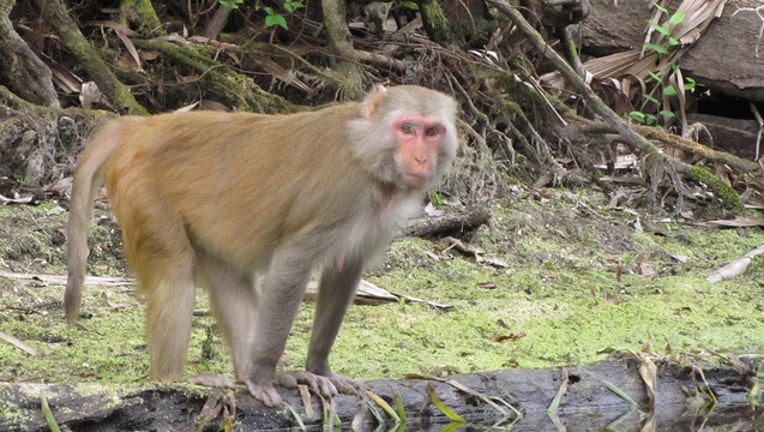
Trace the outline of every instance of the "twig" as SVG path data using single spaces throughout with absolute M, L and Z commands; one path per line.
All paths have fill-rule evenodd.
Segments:
M 755 104 L 753 102 L 749 102 L 750 108 L 755 117 L 757 121 L 759 126 L 759 130 L 757 135 L 756 144 L 755 156 L 754 160 L 758 161 L 760 157 L 760 148 L 762 137 L 764 133 L 764 120 Z
M 33 348 L 15 337 L 4 332 L 0 331 L 0 339 L 1 339 L 7 342 L 28 353 L 33 356 L 38 356 L 38 352 Z
M 764 255 L 764 244 L 758 247 L 718 269 L 706 278 L 707 281 L 713 283 L 725 280 L 731 279 L 745 272 L 750 264 L 752 263 L 754 258 L 759 255 Z

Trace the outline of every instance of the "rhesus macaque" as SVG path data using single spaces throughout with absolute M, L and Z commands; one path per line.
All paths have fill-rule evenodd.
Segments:
M 456 105 L 452 97 L 417 86 L 378 87 L 361 103 L 347 103 L 311 112 L 283 115 L 240 113 L 198 112 L 120 118 L 107 123 L 91 139 L 81 157 L 74 176 L 68 232 L 68 277 L 64 305 L 67 321 L 78 319 L 87 255 L 87 236 L 96 189 L 105 181 L 111 206 L 122 229 L 126 256 L 147 299 L 147 328 L 151 379 L 162 381 L 180 380 L 186 360 L 197 283 L 208 288 L 214 314 L 224 330 L 232 353 L 237 380 L 246 384 L 251 394 L 270 407 L 282 402 L 273 385 L 292 387 L 301 382 L 327 398 L 352 385 L 353 381 L 332 373 L 327 359 L 366 262 L 385 249 L 402 223 L 419 209 L 422 192 L 429 188 L 448 170 L 458 145 L 455 127 Z M 276 372 L 276 367 L 313 269 L 322 270 L 314 323 L 305 372 Z M 258 284 L 258 274 L 265 274 L 264 283 Z

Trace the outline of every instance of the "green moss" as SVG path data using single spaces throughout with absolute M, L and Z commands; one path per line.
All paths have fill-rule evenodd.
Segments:
M 152 36 L 157 36 L 165 34 L 161 20 L 159 19 L 151 1 L 147 0 L 124 0 L 120 2 L 121 22 L 134 23 L 137 30 L 140 34 L 147 37 Z
M 717 194 L 721 204 L 722 208 L 735 212 L 739 212 L 743 209 L 743 205 L 739 195 L 732 187 L 713 174 L 701 167 L 694 166 L 690 166 L 690 171 L 691 177 L 695 180 L 705 184 L 712 188 Z
M 641 350 L 647 343 L 656 353 L 713 351 L 724 353 L 764 354 L 764 299 L 761 282 L 764 264 L 759 257 L 744 274 L 728 282 L 710 284 L 704 280 L 714 269 L 764 243 L 764 231 L 756 227 L 745 232 L 697 227 L 640 216 L 641 231 L 635 228 L 635 215 L 606 207 L 607 196 L 551 189 L 543 198 L 528 196 L 494 206 L 493 229 L 482 228 L 464 244 L 479 250 L 484 258 L 506 263 L 506 268 L 483 264 L 437 242 L 406 238 L 393 243 L 389 253 L 365 277 L 386 290 L 452 305 L 447 312 L 420 303 L 395 303 L 376 306 L 351 306 L 330 360 L 336 372 L 364 379 L 394 377 L 449 364 L 467 373 L 513 367 L 537 367 L 597 361 L 612 349 Z M 135 287 L 86 287 L 83 307 L 93 318 L 81 320 L 86 329 L 65 325 L 60 308 L 63 286 L 24 285 L 15 280 L 0 278 L 0 327 L 40 352 L 36 358 L 9 344 L 0 343 L 0 382 L 139 383 L 146 381 L 148 357 L 145 347 L 143 305 Z M 207 334 L 215 320 L 207 314 L 207 296 L 200 292 L 193 323 L 186 373 L 219 372 L 232 376 L 231 360 L 219 333 Z M 34 207 L 0 207 L 0 224 L 12 238 L 28 230 L 43 238 L 66 218 Z M 108 221 L 94 228 L 90 247 L 109 244 L 91 257 L 90 268 L 97 273 L 122 272 L 117 231 Z M 303 368 L 313 315 L 313 303 L 304 303 L 287 342 L 286 356 L 293 360 L 286 368 Z M 61 248 L 48 248 L 49 263 L 34 271 L 63 273 Z M 34 256 L 23 255 L 15 259 L 3 258 L 0 269 L 34 269 Z M 493 339 L 515 335 L 499 343 Z

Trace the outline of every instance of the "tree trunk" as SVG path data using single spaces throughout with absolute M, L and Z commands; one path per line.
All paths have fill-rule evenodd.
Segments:
M 382 422 L 391 427 L 396 422 L 378 401 L 405 410 L 407 427 L 443 424 L 452 421 L 440 410 L 434 396 L 466 422 L 512 426 L 512 430 L 553 430 L 564 423 L 578 430 L 600 430 L 617 425 L 621 431 L 641 431 L 647 423 L 660 424 L 655 430 L 690 430 L 693 424 L 735 424 L 739 430 L 752 430 L 755 420 L 744 415 L 747 396 L 759 363 L 746 360 L 720 366 L 694 367 L 688 359 L 678 362 L 631 359 L 608 360 L 588 366 L 531 370 L 515 369 L 486 373 L 393 381 L 381 380 L 368 382 L 369 396 L 339 395 L 330 406 L 313 395 L 280 389 L 281 396 L 291 408 L 266 408 L 243 390 L 235 392 L 184 385 L 107 386 L 52 384 L 0 384 L 0 397 L 4 408 L 0 413 L 0 430 L 49 430 L 41 397 L 45 396 L 49 412 L 57 422 L 73 431 L 174 430 L 220 430 L 221 423 L 236 424 L 243 430 L 282 430 L 303 426 L 316 428 L 329 424 L 345 429 L 352 427 L 370 430 Z
M 28 46 L 15 30 L 8 16 L 15 5 L 15 0 L 0 0 L 0 59 L 0 76 L 10 89 L 28 101 L 56 108 L 60 107 L 59 99 L 53 86 L 51 71 Z

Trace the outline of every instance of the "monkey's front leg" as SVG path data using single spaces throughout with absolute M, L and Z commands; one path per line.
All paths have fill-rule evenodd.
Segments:
M 313 390 L 327 397 L 334 396 L 338 392 L 328 379 L 308 372 L 276 372 L 277 363 L 284 350 L 289 332 L 300 305 L 311 272 L 310 253 L 301 245 L 287 247 L 281 246 L 274 254 L 269 272 L 261 289 L 257 289 L 257 303 L 250 342 L 244 346 L 232 345 L 235 359 L 242 359 L 245 354 L 248 358 L 236 365 L 238 378 L 245 383 L 253 396 L 270 407 L 281 403 L 281 398 L 274 388 L 274 383 L 289 388 L 294 388 L 299 384 L 306 384 Z M 243 348 L 247 353 L 240 352 Z
M 328 357 L 337 335 L 347 309 L 352 302 L 355 291 L 360 281 L 364 265 L 363 260 L 358 257 L 345 257 L 340 265 L 330 266 L 324 269 L 321 276 L 317 301 L 315 318 L 313 326 L 306 366 L 307 371 L 327 378 L 336 387 L 345 391 L 356 392 L 363 386 L 360 382 L 334 373 L 329 366 Z

